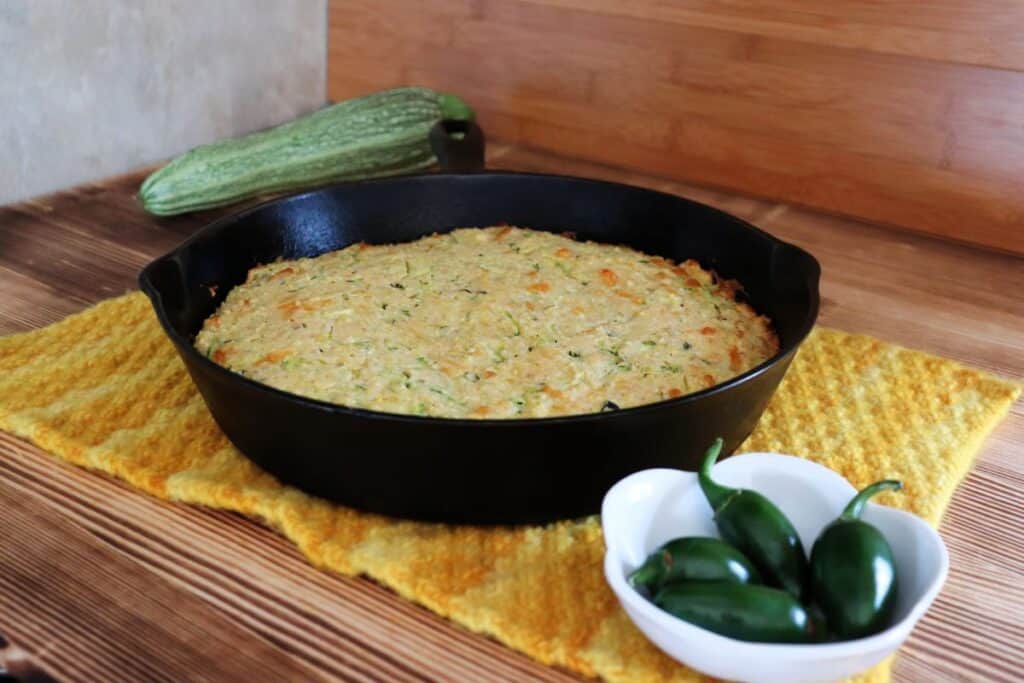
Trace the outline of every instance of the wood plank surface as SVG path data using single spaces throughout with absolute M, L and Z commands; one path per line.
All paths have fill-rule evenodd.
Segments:
M 244 668 L 248 678 L 357 681 L 570 681 L 572 674 L 541 666 L 487 639 L 472 634 L 402 600 L 368 580 L 333 576 L 310 567 L 288 542 L 256 523 L 233 514 L 156 501 L 104 476 L 67 466 L 18 439 L 0 433 L 0 521 L 7 530 L 0 554 L 5 571 L 0 588 L 0 632 L 8 642 L 0 652 L 0 665 L 42 680 L 95 681 L 159 679 L 229 681 Z M 658 178 L 500 144 L 491 147 L 489 166 L 607 178 L 680 194 L 721 207 L 813 252 L 823 264 L 821 323 L 940 353 L 1017 379 L 1024 377 L 1024 260 Z M 1020 402 L 984 447 L 979 463 L 958 491 L 940 530 L 951 552 L 952 570 L 946 589 L 898 656 L 895 672 L 898 681 L 1020 680 L 1024 605 L 1024 409 Z M 38 327 L 101 299 L 133 289 L 138 268 L 223 211 L 163 220 L 144 215 L 132 196 L 143 174 L 132 174 L 0 209 L 0 335 Z
M 6 615 L 7 639 L 20 645 L 3 650 L 4 666 L 15 673 L 35 665 L 57 679 L 79 678 L 179 681 L 201 673 L 215 680 L 250 680 L 271 681 L 313 679 L 315 675 L 290 656 L 228 618 L 198 596 L 177 587 L 109 546 L 97 544 L 85 530 L 45 504 L 10 477 L 0 481 L 0 519 L 6 541 L 0 545 L 0 613 Z M 32 652 L 31 662 L 17 657 L 19 652 Z
M 0 608 L 16 600 L 25 607 L 4 613 L 0 626 L 22 660 L 62 681 L 150 681 L 127 665 L 162 666 L 169 681 L 205 679 L 215 681 L 263 680 L 317 680 L 398 682 L 539 680 L 553 682 L 575 680 L 571 675 L 541 666 L 489 640 L 467 632 L 365 580 L 337 576 L 312 568 L 287 540 L 240 515 L 156 501 L 104 475 L 84 472 L 47 456 L 31 446 L 0 431 L 0 503 L 8 503 L 4 487 L 9 487 L 20 506 L 35 514 L 61 517 L 60 529 L 48 529 L 66 544 L 74 543 L 95 556 L 94 564 L 115 575 L 118 584 L 137 583 L 163 595 L 159 605 L 101 581 L 76 594 L 64 587 L 59 594 L 25 576 L 26 569 L 0 587 Z M 0 550 L 4 566 L 16 566 L 28 552 L 53 564 L 33 569 L 47 575 L 69 570 L 63 554 L 51 548 L 37 549 L 34 536 L 9 535 Z M 142 627 L 173 619 L 175 629 L 145 648 L 100 619 L 109 608 L 100 600 L 119 601 L 117 617 Z M 218 621 L 217 637 L 233 649 L 219 649 L 220 669 L 207 667 L 207 653 L 190 649 L 190 643 L 205 642 L 209 626 L 195 617 Z M 91 649 L 72 662 L 67 651 L 82 646 L 81 634 L 89 632 L 114 640 L 118 650 Z M 54 611 L 43 613 L 33 606 L 46 599 Z M 0 520 L 9 525 L 10 511 L 2 509 Z M 290 671 L 276 660 L 289 663 Z
M 338 100 L 401 84 L 419 84 L 457 92 L 478 109 L 484 128 L 500 139 L 616 166 L 711 185 L 1024 254 L 1024 193 L 1018 188 L 1024 165 L 1024 4 L 1010 0 L 944 0 L 940 2 L 837 0 L 833 2 L 722 0 L 632 0 L 390 0 L 333 0 L 329 3 L 328 97 Z

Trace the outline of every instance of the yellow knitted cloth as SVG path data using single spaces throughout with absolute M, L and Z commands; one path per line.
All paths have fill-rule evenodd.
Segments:
M 315 565 L 346 574 L 367 574 L 405 596 L 473 630 L 486 633 L 544 663 L 612 681 L 696 681 L 701 677 L 661 654 L 632 627 L 605 584 L 602 573 L 603 542 L 597 517 L 538 527 L 488 529 L 405 522 L 359 512 L 319 500 L 282 485 L 241 456 L 218 430 L 142 294 L 133 293 L 101 304 L 44 329 L 0 339 L 0 428 L 29 439 L 66 461 L 112 474 L 157 497 L 236 511 L 263 520 L 289 537 Z M 937 523 L 957 484 L 966 473 L 979 446 L 1019 394 L 1018 386 L 951 362 L 861 336 L 819 329 L 807 340 L 754 434 L 740 449 L 796 453 L 832 467 L 858 487 L 884 477 L 904 480 L 906 493 L 885 499 Z M 865 675 L 866 680 L 888 680 L 888 662 Z

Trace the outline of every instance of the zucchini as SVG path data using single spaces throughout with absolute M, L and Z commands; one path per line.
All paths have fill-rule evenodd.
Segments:
M 192 149 L 148 176 L 140 188 L 140 199 L 148 213 L 164 216 L 220 206 L 263 194 L 298 189 L 343 180 L 353 180 L 405 173 L 426 168 L 437 162 L 427 137 L 432 126 L 441 119 L 473 119 L 473 111 L 459 97 L 419 87 L 401 87 L 338 103 L 276 127 L 237 138 L 227 139 Z

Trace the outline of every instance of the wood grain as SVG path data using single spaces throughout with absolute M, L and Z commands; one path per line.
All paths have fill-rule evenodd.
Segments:
M 288 542 L 258 524 L 235 515 L 152 500 L 111 479 L 65 465 L 25 443 L 0 432 L 0 519 L 10 530 L 0 551 L 6 571 L 0 591 L 0 632 L 10 641 L 0 660 L 23 672 L 65 680 L 141 680 L 158 669 L 183 679 L 232 680 L 239 667 L 258 672 L 307 672 L 305 679 L 352 681 L 577 681 L 571 674 L 545 667 L 407 603 L 372 582 L 327 574 L 309 566 Z M 1024 298 L 1024 260 L 660 178 L 499 144 L 490 148 L 489 166 L 607 178 L 689 196 L 735 213 L 816 254 L 824 267 L 822 323 L 943 354 L 1011 377 L 1024 378 Z M 949 584 L 896 660 L 897 681 L 1019 680 L 1024 607 L 1024 407 L 1018 402 L 1008 420 L 996 431 L 956 496 L 941 529 L 953 559 Z M 134 285 L 137 268 L 222 212 L 159 220 L 143 214 L 132 195 L 143 174 L 134 174 L 0 209 L 0 334 L 34 328 Z
M 9 486 L 31 511 L 60 516 L 65 527 L 72 521 L 88 534 L 89 551 L 103 556 L 102 566 L 111 573 L 147 571 L 146 585 L 159 584 L 174 595 L 158 609 L 132 598 L 123 601 L 139 624 L 163 621 L 165 611 L 189 612 L 178 607 L 180 600 L 198 602 L 229 625 L 226 638 L 259 660 L 248 664 L 258 671 L 278 656 L 290 659 L 306 668 L 306 677 L 274 680 L 409 681 L 475 680 L 484 683 L 521 678 L 553 682 L 577 679 L 564 673 L 541 666 L 489 640 L 468 633 L 398 598 L 372 582 L 324 573 L 310 566 L 288 541 L 262 526 L 233 514 L 165 503 L 145 496 L 103 475 L 89 474 L 55 461 L 28 444 L 0 432 L 0 487 Z M 150 680 L 116 673 L 120 656 L 100 650 L 91 652 L 78 671 L 59 671 L 41 656 L 36 664 L 64 680 L 98 680 L 92 674 L 111 671 L 110 680 Z M 26 621 L 44 621 L 54 632 L 43 654 L 63 647 L 65 638 L 77 642 L 77 629 L 63 625 L 60 615 L 33 616 L 34 610 L 25 609 Z M 248 680 L 202 669 L 204 661 L 186 649 L 173 655 L 184 662 L 176 680 L 192 680 L 200 673 L 215 681 Z M 63 611 L 79 613 L 91 620 L 94 607 L 72 593 L 59 595 Z M 22 652 L 36 652 L 35 643 L 21 639 L 22 623 L 0 623 Z M 159 665 L 168 655 L 150 648 L 135 655 Z M 6 593 L 33 595 L 20 584 L 0 587 L 0 606 Z M 218 655 L 233 666 L 248 662 L 227 651 Z M 15 555 L 32 539 L 18 538 L 6 551 Z M 188 624 L 188 640 L 204 638 L 200 627 Z M 100 585 L 100 591 L 116 598 L 124 591 Z M 177 640 L 165 638 L 158 644 L 163 648 L 178 648 Z M 49 560 L 64 566 L 63 558 L 55 552 Z M 98 633 L 109 635 L 114 631 L 97 628 Z M 247 638 L 236 636 L 243 629 Z
M 14 654 L 29 652 L 36 667 L 57 678 L 131 678 L 137 680 L 179 681 L 199 673 L 215 680 L 273 680 L 312 679 L 314 674 L 288 655 L 222 615 L 197 596 L 172 585 L 138 563 L 94 542 L 85 531 L 39 501 L 38 497 L 6 479 L 0 482 L 0 519 L 6 541 L 0 545 L 0 611 L 6 615 L 6 637 L 19 646 L 3 650 L 6 668 L 16 673 L 29 667 Z
M 948 0 L 940 3 L 840 1 L 822 4 L 786 0 L 754 1 L 558 0 L 391 0 L 331 0 L 329 5 L 328 96 L 337 100 L 396 85 L 414 83 L 459 92 L 478 109 L 483 124 L 492 137 L 605 164 L 716 186 L 1024 254 L 1024 194 L 1018 189 L 1024 158 L 1024 41 L 1018 29 L 1024 19 L 1024 6 L 1011 0 Z

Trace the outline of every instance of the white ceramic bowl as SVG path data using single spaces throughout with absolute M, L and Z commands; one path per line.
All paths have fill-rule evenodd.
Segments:
M 873 666 L 899 647 L 936 597 L 948 573 L 948 556 L 942 540 L 932 527 L 914 515 L 889 507 L 868 503 L 862 518 L 877 527 L 886 537 L 894 552 L 899 582 L 899 592 L 894 624 L 885 631 L 863 639 L 835 643 L 800 645 L 751 643 L 724 637 L 671 616 L 651 603 L 627 584 L 626 578 L 654 549 L 672 538 L 687 536 L 718 536 L 709 507 L 693 472 L 667 469 L 651 469 L 635 473 L 615 484 L 603 500 L 602 521 L 606 543 L 605 576 L 631 620 L 653 643 L 676 660 L 710 676 L 753 683 L 805 683 L 841 680 Z M 794 524 L 808 553 L 823 526 L 835 519 L 856 492 L 846 480 L 829 469 L 803 459 L 785 455 L 757 453 L 731 457 L 714 466 L 715 480 L 726 485 L 757 490 L 777 504 Z

